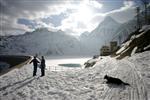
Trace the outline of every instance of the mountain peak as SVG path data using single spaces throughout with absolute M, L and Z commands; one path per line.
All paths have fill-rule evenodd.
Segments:
M 98 28 L 109 27 L 107 28 L 119 26 L 121 24 L 119 23 L 110 16 L 106 16 L 104 20 L 100 23 L 96 29 Z
M 114 20 L 111 16 L 107 16 L 106 15 L 105 20 L 110 21 L 114 21 Z
M 46 32 L 50 31 L 46 28 L 37 28 L 37 30 L 36 28 L 34 32 Z
M 106 16 L 104 20 L 101 22 L 104 24 L 112 23 L 117 24 L 119 23 L 110 16 Z
M 58 31 L 57 29 L 57 32 L 62 33 L 64 33 L 64 30 L 63 32 L 60 28 Z
M 110 16 L 106 16 L 104 20 L 91 32 L 91 36 L 92 35 L 95 37 L 102 37 L 103 35 L 101 34 L 108 34 L 113 35 L 114 32 L 115 34 L 115 32 L 121 24 L 116 21 Z M 109 37 L 111 36 L 106 36 Z

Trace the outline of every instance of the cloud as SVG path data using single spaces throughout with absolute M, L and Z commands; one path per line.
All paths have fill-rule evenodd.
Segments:
M 89 1 L 89 5 L 93 6 L 93 7 L 101 9 L 103 6 L 103 4 L 96 2 L 98 1 L 93 0 L 91 1 Z
M 79 13 L 74 13 L 72 14 L 67 18 L 62 21 L 61 29 L 63 29 L 65 31 L 71 32 L 77 34 L 77 33 L 79 34 L 85 31 L 89 31 L 89 32 L 96 28 L 100 22 L 104 21 L 103 20 L 106 16 L 110 16 L 114 18 L 117 21 L 121 23 L 123 23 L 127 21 L 132 19 L 135 15 L 135 3 L 132 1 L 128 0 L 123 2 L 123 6 L 117 9 L 103 13 L 97 12 L 98 13 L 93 13 L 88 15 L 89 14 L 86 14 L 86 9 L 88 8 L 84 9 L 85 5 L 89 7 L 93 7 L 97 9 L 101 9 L 103 6 L 103 4 L 99 3 L 96 1 L 92 0 L 92 2 L 88 1 L 90 2 L 87 1 L 83 3 L 82 2 L 82 6 L 81 10 L 79 7 L 79 9 L 81 13 L 77 12 Z M 88 13 L 90 13 L 90 10 L 88 10 Z M 83 17 L 82 19 L 82 14 L 84 14 L 83 16 Z M 87 15 L 89 16 L 84 16 L 85 15 Z M 72 31 L 69 30 L 71 29 Z M 83 13 L 82 11 L 83 9 Z M 93 16 L 90 16 L 91 15 Z
M 89 32 L 93 30 L 97 25 L 97 23 L 100 21 L 97 21 L 91 20 L 95 17 L 95 13 L 91 10 L 94 8 L 95 9 L 100 9 L 104 6 L 102 4 L 97 2 L 98 1 L 92 0 L 93 1 L 87 0 L 82 1 L 77 7 L 76 7 L 74 12 L 69 14 L 69 16 L 62 21 L 60 28 L 61 29 L 64 31 L 68 32 L 68 33 L 70 32 L 76 34 L 80 34 L 85 31 L 89 31 Z
M 47 25 L 44 23 L 39 21 L 39 19 L 44 18 L 46 18 L 52 15 L 58 15 L 63 12 L 64 12 L 69 8 L 67 7 L 71 7 L 70 5 L 72 4 L 73 0 L 68 1 L 68 0 L 36 0 L 37 1 L 33 0 L 0 0 L 0 10 L 1 8 L 0 15 L 1 19 L 0 19 L 2 23 L 0 25 L 1 34 L 5 33 L 5 31 L 10 30 L 21 30 L 25 31 L 32 30 L 31 27 L 26 26 L 28 25 L 22 25 L 24 24 L 17 23 L 20 18 L 24 19 L 33 20 L 37 21 L 38 25 L 41 26 L 48 26 L 48 23 Z M 77 1 L 76 3 L 78 3 Z
M 120 7 L 119 9 L 113 10 L 104 14 L 107 16 L 111 16 L 116 20 L 119 22 L 123 23 L 127 21 L 132 19 L 135 15 L 136 14 L 135 11 L 135 2 L 130 0 L 125 1 L 123 2 L 124 6 Z
M 127 0 L 123 2 L 125 8 L 126 7 L 133 7 L 135 4 L 135 2 L 131 0 Z
M 11 29 L 15 34 L 15 30 L 19 33 L 18 29 L 21 32 L 30 31 L 36 28 L 42 27 L 46 27 L 52 30 L 56 30 L 61 29 L 69 33 L 79 34 L 85 31 L 91 31 L 103 20 L 105 16 L 109 15 L 113 17 L 117 20 L 121 22 L 124 22 L 130 19 L 134 16 L 134 7 L 135 3 L 134 2 L 129 0 L 123 2 L 124 6 L 123 6 L 118 9 L 103 13 L 97 12 L 104 8 L 105 5 L 104 5 L 96 0 L 35 0 L 0 0 L 0 10 L 1 8 L 0 14 L 0 18 L 1 22 L 0 27 L 1 32 L 0 34 L 2 34 L 6 33 L 6 31 L 11 33 Z M 51 21 L 50 18 L 52 17 L 57 19 L 59 18 L 58 16 L 62 16 L 60 17 L 59 22 L 55 20 Z M 60 15 L 63 13 L 68 17 L 66 17 Z M 22 19 L 26 22 L 21 22 L 18 21 Z M 96 12 L 93 11 L 98 11 Z
M 103 13 L 99 13 L 95 14 L 92 20 L 91 21 L 96 23 L 97 22 L 101 23 L 99 22 L 103 21 L 104 17 L 109 16 L 113 17 L 115 20 L 121 23 L 123 23 L 127 21 L 132 19 L 135 15 L 136 14 L 135 11 L 135 7 L 136 5 L 134 1 L 126 0 L 128 1 L 124 1 L 123 4 L 123 6 L 117 9 Z
M 26 31 L 31 31 L 36 28 L 42 27 L 46 27 L 51 29 L 54 30 L 58 29 L 67 30 L 72 29 L 72 32 L 77 32 L 79 33 L 91 28 L 92 25 L 88 25 L 87 27 L 87 22 L 89 22 L 90 21 L 92 17 L 91 14 L 87 15 L 88 20 L 85 20 L 85 16 L 78 18 L 76 17 L 81 14 L 84 15 L 83 13 L 85 12 L 84 10 L 87 10 L 87 14 L 89 13 L 86 7 L 90 8 L 99 9 L 102 7 L 102 4 L 101 4 L 96 1 L 82 0 L 78 1 L 72 0 L 54 0 L 51 1 L 47 0 L 40 1 L 42 0 L 35 1 L 35 0 L 11 0 L 1 0 L 0 4 L 2 9 L 1 14 L 2 17 L 7 16 L 5 19 L 1 19 L 3 20 L 3 24 L 0 25 L 2 31 L 0 32 L 3 32 L 9 30 L 21 30 L 25 32 Z M 44 20 L 42 19 L 47 19 L 52 16 L 54 15 L 58 15 L 59 16 L 62 14 L 60 13 L 64 13 L 69 17 L 66 19 L 61 19 L 60 22 L 53 21 L 47 22 L 45 22 L 49 20 Z M 84 7 L 81 12 L 77 11 Z M 63 25 L 59 27 L 59 23 Z M 55 16 L 57 20 L 59 18 L 56 16 Z M 21 23 L 19 22 L 22 21 Z M 55 23 L 50 23 L 53 22 Z M 58 25 L 53 25 L 56 24 Z M 11 17 L 11 21 L 10 19 Z

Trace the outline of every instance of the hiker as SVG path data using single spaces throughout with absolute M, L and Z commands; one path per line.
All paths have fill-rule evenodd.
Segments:
M 40 65 L 41 69 L 41 77 L 45 75 L 45 66 L 46 68 L 44 56 L 42 56 L 41 63 L 41 67 Z
M 37 69 L 38 63 L 40 63 L 36 58 L 36 56 L 34 56 L 34 59 L 30 61 L 30 65 L 32 62 L 34 67 L 33 70 L 33 76 L 36 76 Z

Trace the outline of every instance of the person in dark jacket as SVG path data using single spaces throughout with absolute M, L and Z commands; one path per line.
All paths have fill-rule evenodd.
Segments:
M 45 75 L 45 66 L 46 68 L 44 56 L 42 56 L 41 63 L 41 77 Z
M 32 62 L 34 67 L 33 70 L 33 76 L 36 76 L 37 69 L 38 63 L 40 63 L 36 58 L 36 56 L 34 56 L 34 59 L 30 61 L 31 64 Z

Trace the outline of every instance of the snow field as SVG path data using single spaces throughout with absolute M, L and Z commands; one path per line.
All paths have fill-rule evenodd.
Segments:
M 149 77 L 150 73 L 150 62 L 149 64 L 150 58 L 150 52 L 149 51 L 142 53 L 133 55 L 133 57 L 122 59 L 124 60 L 117 60 L 113 58 L 107 57 L 103 58 L 103 59 L 98 61 L 94 66 L 94 67 L 77 71 L 72 70 L 60 72 L 57 72 L 46 70 L 46 76 L 42 77 L 38 77 L 40 76 L 40 71 L 39 69 L 36 77 L 32 77 L 32 65 L 26 65 L 23 67 L 19 69 L 12 70 L 12 71 L 2 76 L 0 76 L 0 99 L 3 100 L 14 100 L 12 99 L 21 100 L 149 100 L 150 96 L 150 89 L 147 87 L 150 87 L 150 81 Z M 131 85 L 129 86 L 122 86 L 124 85 L 119 86 L 110 84 L 106 84 L 104 79 L 103 78 L 105 74 L 115 77 L 119 78 L 125 82 L 129 83 Z

